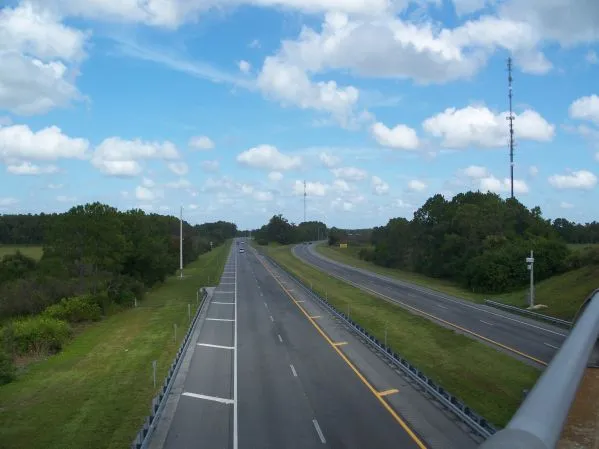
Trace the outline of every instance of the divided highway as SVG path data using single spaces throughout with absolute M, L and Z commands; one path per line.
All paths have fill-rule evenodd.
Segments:
M 458 331 L 501 349 L 528 362 L 539 365 L 547 365 L 568 334 L 565 330 L 483 305 L 470 302 L 365 270 L 353 267 L 327 258 L 315 251 L 314 244 L 309 245 L 298 245 L 293 248 L 293 253 L 303 261 L 327 273 L 368 292 L 394 302 L 410 311 L 418 313 L 442 325 L 454 328 Z
M 471 436 L 445 412 L 432 404 L 350 333 L 323 312 L 289 279 L 248 248 L 241 254 L 234 245 L 219 285 L 209 297 L 196 326 L 189 348 L 149 447 L 170 449 L 205 448 L 215 449 L 346 448 L 473 448 L 478 445 Z

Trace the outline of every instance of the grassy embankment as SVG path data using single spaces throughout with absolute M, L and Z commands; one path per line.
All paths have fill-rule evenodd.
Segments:
M 352 318 L 383 341 L 386 322 L 388 331 L 388 343 L 425 373 L 496 425 L 502 426 L 506 424 L 523 399 L 523 390 L 532 387 L 540 371 L 477 341 L 435 324 L 424 318 L 412 314 L 397 306 L 381 300 L 305 264 L 291 254 L 290 247 L 269 248 L 261 247 L 272 257 L 303 280 L 312 283 L 314 290 L 324 296 L 327 291 L 329 301 L 340 310 L 347 310 L 348 304 Z
M 13 254 L 19 251 L 26 256 L 30 257 L 36 260 L 40 260 L 42 256 L 43 252 L 43 247 L 36 245 L 0 245 L 0 259 L 5 255 L 9 254 Z
M 128 448 L 149 411 L 151 400 L 160 387 L 188 326 L 187 304 L 191 303 L 193 312 L 196 307 L 196 289 L 220 277 L 230 246 L 228 242 L 190 264 L 184 270 L 186 277 L 182 280 L 174 276 L 150 292 L 138 308 L 126 310 L 85 328 L 61 353 L 30 365 L 16 381 L 0 388 L 0 446 L 4 449 L 23 448 L 33 449 Z M 154 389 L 152 381 L 152 360 L 157 360 L 157 377 L 158 389 Z M 173 326 L 178 325 L 177 339 L 175 343 Z
M 323 245 L 317 245 L 317 251 L 325 256 L 337 261 L 426 287 L 447 294 L 481 303 L 485 299 L 490 299 L 507 304 L 523 307 L 527 305 L 528 297 L 528 288 L 498 295 L 488 295 L 473 293 L 450 281 L 433 278 L 416 273 L 396 269 L 381 267 L 367 261 L 361 260 L 358 256 L 359 247 L 340 248 Z M 567 320 L 571 320 L 582 303 L 593 290 L 599 287 L 599 266 L 588 266 L 558 275 L 542 281 L 535 284 L 536 303 L 548 306 L 540 312 Z M 577 244 L 573 248 L 582 249 Z M 582 245 L 583 248 L 589 245 Z

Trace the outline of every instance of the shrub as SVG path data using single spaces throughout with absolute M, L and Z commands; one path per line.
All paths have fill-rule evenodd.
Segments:
M 359 250 L 358 255 L 359 258 L 366 261 L 373 261 L 375 258 L 375 252 L 373 248 L 363 248 Z
M 92 296 L 87 295 L 83 296 L 77 296 L 69 298 L 64 298 L 58 303 L 47 308 L 44 312 L 47 316 L 60 320 L 71 322 L 96 321 L 100 319 L 101 315 L 101 309 L 99 305 Z
M 20 319 L 14 321 L 9 325 L 10 329 L 4 335 L 9 335 L 12 340 L 7 343 L 12 347 L 14 352 L 18 354 L 25 354 L 30 352 L 41 353 L 54 353 L 59 351 L 72 335 L 72 331 L 67 322 L 50 317 L 42 314 L 37 316 Z
M 113 279 L 108 283 L 107 292 L 109 299 L 117 304 L 125 304 L 129 305 L 133 304 L 135 298 L 139 301 L 143 300 L 145 293 L 145 287 L 143 283 L 133 278 L 126 276 L 120 276 Z
M 0 386 L 12 382 L 16 377 L 16 368 L 13 362 L 12 356 L 4 350 L 0 348 Z
M 24 255 L 19 250 L 14 254 L 8 254 L 0 259 L 0 284 L 22 278 L 36 269 L 37 264 L 36 260 Z

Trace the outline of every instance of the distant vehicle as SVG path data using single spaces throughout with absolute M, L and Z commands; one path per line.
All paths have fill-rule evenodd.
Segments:
M 244 253 L 246 251 L 242 248 L 240 248 L 239 251 L 240 253 Z

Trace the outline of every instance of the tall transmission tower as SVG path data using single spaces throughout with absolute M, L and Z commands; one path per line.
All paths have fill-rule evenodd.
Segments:
M 509 122 L 509 130 L 510 138 L 509 142 L 510 156 L 510 170 L 511 192 L 511 198 L 514 199 L 514 146 L 515 148 L 514 135 L 513 122 L 515 118 L 513 114 L 512 105 L 512 79 L 512 60 L 509 56 L 507 61 L 508 71 L 508 86 L 509 108 L 509 116 L 506 118 Z
M 305 224 L 306 221 L 306 200 L 307 196 L 306 189 L 306 181 L 304 180 L 304 215 L 303 220 Z
M 183 279 L 183 208 L 181 205 L 180 212 L 180 279 Z

